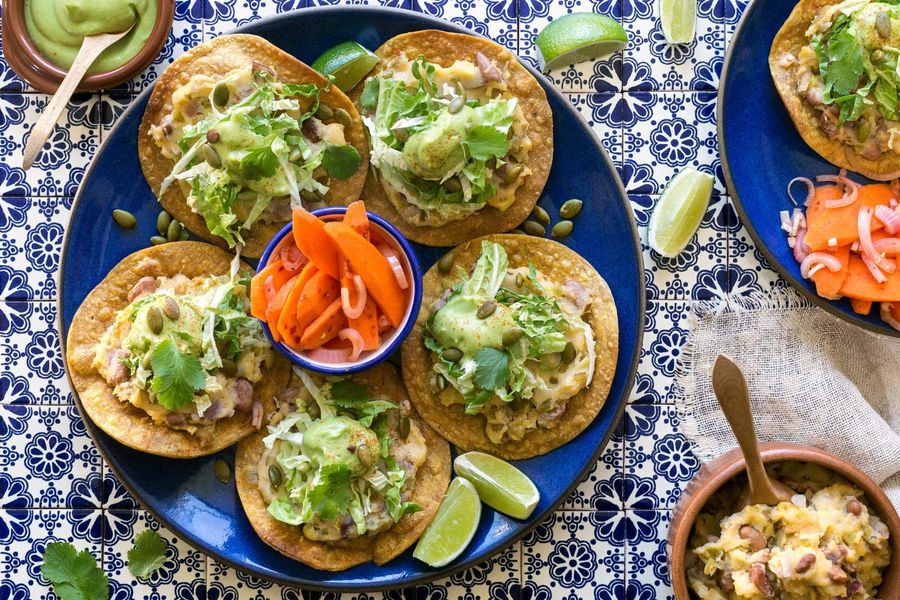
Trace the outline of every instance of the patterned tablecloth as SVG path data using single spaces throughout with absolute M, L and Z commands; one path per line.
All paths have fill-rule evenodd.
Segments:
M 685 334 L 689 303 L 714 297 L 746 294 L 784 284 L 756 251 L 724 191 L 716 130 L 716 95 L 724 51 L 747 0 L 700 0 L 696 41 L 689 46 L 666 46 L 655 13 L 654 0 L 382 0 L 387 4 L 448 19 L 489 36 L 534 63 L 533 38 L 546 23 L 568 12 L 589 10 L 615 16 L 631 34 L 629 47 L 607 59 L 552 73 L 554 80 L 599 135 L 620 172 L 645 241 L 649 214 L 666 181 L 688 164 L 717 175 L 716 193 L 697 237 L 680 257 L 668 261 L 644 248 L 648 300 L 645 336 L 637 380 L 621 426 L 590 476 L 547 522 L 495 559 L 445 580 L 413 590 L 383 594 L 390 598 L 577 598 L 654 600 L 671 597 L 664 546 L 670 515 L 682 489 L 699 467 L 680 432 L 669 389 Z M 21 150 L 49 96 L 32 91 L 0 60 L 0 302 L 0 599 L 43 598 L 50 593 L 37 568 L 46 543 L 65 539 L 101 558 L 115 599 L 320 598 L 320 594 L 284 588 L 246 576 L 196 552 L 168 532 L 160 531 L 168 544 L 168 560 L 149 582 L 136 582 L 124 564 L 135 533 L 158 526 L 106 469 L 73 404 L 65 376 L 56 327 L 56 271 L 73 195 L 97 147 L 126 106 L 177 55 L 200 42 L 260 17 L 334 0 L 177 0 L 174 29 L 157 64 L 123 88 L 76 98 L 32 170 L 21 170 Z

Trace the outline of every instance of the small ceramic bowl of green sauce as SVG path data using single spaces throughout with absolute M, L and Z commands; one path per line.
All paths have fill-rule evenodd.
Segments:
M 61 83 L 79 50 L 84 36 L 121 31 L 133 24 L 131 31 L 122 39 L 103 52 L 94 63 L 76 90 L 81 92 L 94 91 L 114 87 L 134 77 L 150 65 L 158 56 L 168 37 L 174 17 L 174 0 L 3 0 L 2 34 L 3 54 L 12 68 L 33 87 L 45 93 L 53 93 Z

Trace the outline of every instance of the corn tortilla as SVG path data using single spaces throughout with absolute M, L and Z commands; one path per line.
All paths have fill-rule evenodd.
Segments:
M 301 84 L 312 83 L 324 88 L 328 80 L 305 64 L 258 36 L 241 34 L 219 36 L 211 41 L 201 44 L 177 58 L 158 78 L 144 114 L 138 133 L 138 153 L 143 172 L 153 192 L 157 195 L 163 180 L 170 174 L 175 162 L 163 156 L 150 134 L 150 125 L 159 123 L 164 116 L 172 111 L 171 99 L 174 91 L 198 74 L 212 75 L 219 74 L 224 75 L 236 69 L 247 67 L 255 60 L 274 69 L 280 82 Z M 345 94 L 331 85 L 320 97 L 321 103 L 333 108 L 342 108 L 352 116 L 353 124 L 345 133 L 346 141 L 356 148 L 362 159 L 360 166 L 350 178 L 343 180 L 331 180 L 325 202 L 329 205 L 346 205 L 358 198 L 362 190 L 368 168 L 368 144 L 362 123 L 354 105 Z M 186 202 L 190 189 L 186 182 L 180 181 L 170 186 L 160 201 L 163 207 L 194 234 L 215 244 L 224 245 L 224 240 L 210 233 L 202 216 L 192 211 Z M 269 241 L 288 221 L 267 223 L 257 223 L 242 233 L 246 243 L 242 254 L 252 258 L 259 258 Z
M 816 152 L 826 160 L 836 166 L 857 172 L 873 180 L 886 181 L 900 177 L 900 154 L 888 151 L 876 160 L 864 158 L 851 147 L 828 137 L 819 126 L 819 112 L 796 91 L 792 68 L 780 65 L 781 57 L 789 52 L 797 56 L 801 47 L 806 45 L 806 32 L 819 10 L 827 6 L 837 4 L 837 0 L 800 0 L 775 37 L 769 54 L 769 66 L 772 77 L 779 94 L 802 139 Z
M 371 211 L 386 218 L 409 239 L 430 246 L 446 246 L 455 245 L 479 236 L 511 230 L 524 221 L 534 208 L 548 179 L 553 157 L 553 127 L 552 112 L 545 93 L 540 84 L 509 50 L 494 42 L 475 36 L 432 30 L 426 30 L 399 35 L 390 39 L 374 52 L 383 59 L 405 53 L 411 60 L 421 54 L 429 61 L 445 67 L 449 66 L 456 60 L 474 61 L 476 52 L 480 52 L 503 68 L 508 69 L 509 77 L 505 81 L 511 94 L 517 97 L 528 122 L 528 136 L 532 144 L 526 165 L 533 171 L 517 191 L 515 200 L 504 212 L 488 205 L 477 213 L 436 227 L 412 225 L 402 218 L 381 183 L 375 170 L 371 169 L 365 185 L 364 196 Z M 351 92 L 351 97 L 358 106 L 364 82 Z M 373 74 L 378 73 L 382 67 L 377 67 Z M 397 202 L 406 202 L 400 197 Z
M 141 277 L 171 277 L 181 273 L 189 278 L 228 273 L 233 256 L 219 248 L 202 242 L 175 242 L 141 250 L 126 257 L 89 293 L 74 316 L 66 341 L 66 359 L 72 383 L 84 409 L 97 426 L 116 440 L 134 449 L 171 458 L 190 458 L 214 453 L 233 444 L 254 431 L 250 413 L 239 413 L 217 422 L 211 444 L 202 447 L 198 438 L 185 431 L 176 430 L 154 422 L 144 411 L 115 397 L 110 386 L 92 365 L 95 344 L 112 323 L 117 313 L 129 305 L 128 294 Z M 288 364 L 278 355 L 272 368 L 263 368 L 264 378 L 254 385 L 254 397 L 262 402 L 268 414 L 274 405 L 274 398 L 286 385 L 289 373 Z M 244 263 L 243 269 L 252 274 L 252 269 Z
M 422 308 L 412 331 L 402 347 L 403 376 L 412 402 L 423 419 L 449 441 L 464 451 L 480 450 L 508 460 L 518 460 L 544 454 L 570 441 L 591 423 L 605 402 L 615 373 L 618 351 L 618 322 L 614 299 L 605 281 L 587 261 L 575 252 L 555 241 L 517 234 L 489 235 L 453 249 L 453 266 L 448 275 L 439 274 L 436 264 L 424 275 Z M 585 314 L 595 336 L 596 365 L 591 384 L 569 399 L 564 413 L 555 427 L 548 429 L 540 428 L 530 431 L 520 440 L 494 445 L 485 432 L 485 418 L 481 415 L 466 415 L 462 402 L 446 406 L 431 388 L 433 359 L 423 342 L 424 327 L 432 306 L 449 286 L 459 280 L 454 274 L 459 266 L 467 272 L 480 256 L 482 239 L 501 244 L 508 252 L 509 268 L 526 267 L 531 264 L 548 279 L 562 282 L 572 279 L 583 285 L 592 301 Z M 442 393 L 459 395 L 451 386 Z
M 263 430 L 243 440 L 238 446 L 235 467 L 236 484 L 243 507 L 254 529 L 263 541 L 283 554 L 319 570 L 338 571 L 371 561 L 381 565 L 398 556 L 420 537 L 436 513 L 450 480 L 451 459 L 448 443 L 414 413 L 410 417 L 419 427 L 425 437 L 427 449 L 426 461 L 417 472 L 414 490 L 410 500 L 422 507 L 421 511 L 406 515 L 389 529 L 373 537 L 361 536 L 345 547 L 338 547 L 306 538 L 301 528 L 278 521 L 269 515 L 266 504 L 258 488 L 257 466 L 265 448 L 262 441 L 267 433 Z M 408 395 L 394 366 L 384 363 L 352 377 L 355 382 L 368 385 L 372 397 L 383 397 L 399 401 Z

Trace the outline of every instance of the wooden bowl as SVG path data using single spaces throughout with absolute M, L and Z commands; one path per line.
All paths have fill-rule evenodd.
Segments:
M 53 95 L 64 78 L 67 72 L 50 61 L 39 51 L 30 38 L 25 21 L 24 0 L 3 0 L 2 21 L 2 44 L 4 57 L 15 72 L 38 90 Z M 174 0 L 155 0 L 158 4 L 155 25 L 146 43 L 140 51 L 127 62 L 115 69 L 85 76 L 77 88 L 76 92 L 87 92 L 114 87 L 136 76 L 151 64 L 156 58 L 165 44 L 172 27 L 174 16 Z
M 884 492 L 877 483 L 853 465 L 825 451 L 813 447 L 786 443 L 761 443 L 760 448 L 764 463 L 795 461 L 816 464 L 827 468 L 845 478 L 863 491 L 870 507 L 886 524 L 890 533 L 891 563 L 885 568 L 878 598 L 885 600 L 895 600 L 900 598 L 900 518 Z M 667 550 L 669 561 L 669 569 L 676 600 L 689 600 L 694 597 L 689 591 L 685 566 L 688 545 L 697 515 L 705 506 L 711 497 L 728 481 L 745 471 L 745 463 L 739 449 L 734 449 L 704 466 L 689 483 L 676 507 L 668 536 Z

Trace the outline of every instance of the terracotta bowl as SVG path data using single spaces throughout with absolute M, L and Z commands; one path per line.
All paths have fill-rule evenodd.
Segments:
M 54 93 L 66 75 L 66 71 L 55 65 L 42 55 L 32 41 L 26 27 L 24 11 L 25 0 L 2 0 L 2 45 L 4 57 L 16 73 L 38 90 L 50 94 Z M 76 90 L 86 92 L 110 88 L 129 80 L 149 66 L 158 56 L 166 41 L 172 26 L 174 15 L 174 0 L 156 0 L 158 4 L 157 15 L 155 25 L 145 46 L 129 61 L 116 69 L 86 76 Z
M 883 491 L 874 480 L 849 463 L 817 448 L 789 443 L 762 443 L 760 447 L 763 460 L 766 464 L 788 461 L 796 461 L 815 464 L 825 467 L 842 476 L 862 490 L 871 508 L 887 525 L 890 532 L 891 562 L 883 574 L 884 578 L 877 597 L 884 600 L 900 600 L 900 518 Z M 688 543 L 693 530 L 695 519 L 711 497 L 728 481 L 745 471 L 745 463 L 739 450 L 735 449 L 704 466 L 687 486 L 675 510 L 668 538 L 669 569 L 676 600 L 689 600 L 695 596 L 689 592 L 685 567 L 686 556 L 689 551 Z

